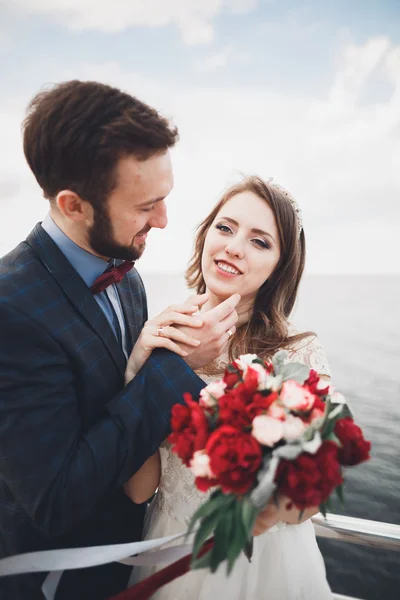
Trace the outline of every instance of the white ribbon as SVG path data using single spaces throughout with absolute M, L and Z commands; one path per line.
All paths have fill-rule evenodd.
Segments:
M 185 536 L 186 532 L 152 540 L 123 544 L 67 549 L 52 550 L 27 553 L 8 557 L 0 560 L 0 576 L 37 572 L 49 572 L 42 586 L 42 590 L 46 600 L 53 600 L 63 571 L 66 570 L 91 567 L 117 561 L 130 566 L 152 566 L 160 564 L 170 563 L 183 557 L 191 551 L 192 545 L 187 543 L 154 551 L 164 545 Z

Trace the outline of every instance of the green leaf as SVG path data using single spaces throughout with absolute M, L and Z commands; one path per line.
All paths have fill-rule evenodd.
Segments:
M 353 418 L 353 414 L 348 404 L 342 405 L 343 407 L 343 409 L 340 418 L 344 418 L 348 417 Z
M 280 373 L 282 377 L 283 381 L 293 380 L 300 384 L 302 384 L 308 379 L 309 375 L 309 368 L 303 364 L 299 363 L 287 363 L 281 368 Z
M 259 364 L 263 366 L 264 366 L 264 363 L 262 359 L 258 358 L 257 358 L 252 361 L 252 364 Z
M 274 367 L 274 371 L 275 375 L 281 374 L 280 373 L 282 368 L 284 367 L 288 357 L 288 352 L 284 350 L 279 350 L 272 358 L 272 362 Z
M 332 433 L 335 427 L 336 422 L 327 420 L 325 422 L 321 431 L 321 435 L 324 440 L 328 438 Z
M 199 552 L 204 543 L 210 535 L 214 530 L 217 524 L 221 517 L 220 511 L 215 511 L 208 516 L 202 519 L 199 529 L 196 533 L 195 538 L 193 544 L 192 554 L 194 558 L 197 558 Z
M 336 419 L 336 421 L 339 416 L 343 411 L 345 405 L 341 404 L 337 404 L 339 405 L 333 405 L 334 407 L 332 411 L 328 414 L 328 418 L 329 420 Z
M 324 414 L 323 421 L 321 425 L 321 431 L 325 427 L 328 421 L 328 416 L 332 406 L 331 401 L 329 396 L 328 395 L 326 401 L 325 405 L 325 409 Z
M 198 520 L 206 517 L 210 515 L 214 512 L 225 506 L 228 506 L 232 501 L 232 496 L 223 494 L 221 490 L 218 489 L 213 492 L 209 499 L 200 506 L 191 518 L 188 529 L 187 534 L 188 535 L 192 532 L 195 525 Z
M 326 518 L 327 510 L 326 503 L 324 502 L 319 505 L 319 509 L 322 515 Z
M 242 501 L 236 500 L 234 507 L 234 514 L 231 526 L 231 532 L 227 556 L 227 574 L 229 575 L 231 572 L 235 562 L 240 553 L 246 544 L 247 538 L 247 533 L 242 518 Z
M 222 517 L 219 521 L 215 529 L 214 538 L 214 543 L 211 552 L 210 562 L 211 572 L 214 573 L 217 569 L 221 562 L 223 562 L 227 557 L 229 545 L 230 529 L 232 525 L 232 521 L 233 511 L 225 511 Z
M 331 496 L 325 501 L 326 512 L 335 512 L 335 511 L 332 505 L 332 501 Z
M 241 505 L 242 520 L 243 526 L 246 533 L 246 539 L 249 540 L 252 538 L 252 534 L 255 522 L 259 511 L 253 505 L 249 498 L 245 497 L 241 502 L 242 506 Z
M 210 568 L 211 566 L 211 550 L 209 550 L 203 555 L 199 558 L 198 559 L 194 559 L 192 558 L 191 566 L 191 570 L 206 568 Z
M 254 538 L 252 537 L 251 539 L 247 541 L 243 549 L 243 551 L 245 555 L 249 562 L 251 562 L 251 560 L 253 553 L 254 542 Z
M 324 440 L 327 441 L 331 441 L 338 445 L 340 448 L 341 444 L 339 440 L 336 435 L 332 432 L 330 434 L 326 436 L 324 434 Z
M 343 488 L 343 484 L 340 484 L 340 485 L 336 487 L 336 493 L 340 502 L 342 508 L 344 508 L 344 499 Z

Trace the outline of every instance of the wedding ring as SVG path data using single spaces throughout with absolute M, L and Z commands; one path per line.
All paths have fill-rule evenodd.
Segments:
M 156 336 L 161 337 L 163 337 L 163 333 L 164 327 L 160 326 L 162 327 L 157 327 L 156 334 Z
M 230 329 L 226 332 L 228 335 L 228 340 L 230 340 L 233 334 L 233 333 Z

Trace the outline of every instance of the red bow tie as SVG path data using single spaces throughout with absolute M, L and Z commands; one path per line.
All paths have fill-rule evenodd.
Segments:
M 117 266 L 110 267 L 101 275 L 96 279 L 90 289 L 94 295 L 99 293 L 105 290 L 108 286 L 121 281 L 129 270 L 131 270 L 135 263 L 134 261 L 125 261 Z

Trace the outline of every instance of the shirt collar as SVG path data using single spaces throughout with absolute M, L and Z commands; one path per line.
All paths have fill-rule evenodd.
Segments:
M 110 263 L 88 252 L 77 245 L 58 227 L 49 214 L 48 214 L 42 223 L 42 227 L 56 244 L 83 280 L 88 287 L 91 287 L 98 276 L 102 274 L 110 264 Z

